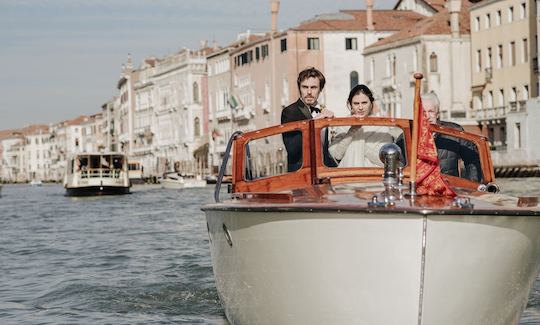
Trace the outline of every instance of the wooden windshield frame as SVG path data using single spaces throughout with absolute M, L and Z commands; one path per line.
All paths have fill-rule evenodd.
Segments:
M 342 168 L 328 167 L 323 164 L 323 158 L 321 139 L 321 133 L 326 127 L 360 125 L 372 125 L 402 128 L 404 136 L 407 160 L 411 157 L 412 125 L 411 120 L 405 119 L 372 117 L 362 118 L 347 117 L 343 118 L 305 120 L 288 123 L 245 133 L 238 135 L 234 143 L 233 159 L 232 192 L 236 193 L 249 192 L 253 193 L 272 192 L 310 187 L 319 184 L 335 184 L 339 183 L 382 180 L 383 167 L 370 167 Z M 244 173 L 245 169 L 246 145 L 249 141 L 282 134 L 291 131 L 301 131 L 303 144 L 302 151 L 303 163 L 300 169 L 292 172 L 251 180 L 245 179 Z M 495 178 L 487 138 L 479 135 L 451 128 L 432 125 L 433 131 L 438 133 L 447 135 L 473 142 L 478 147 L 483 179 L 482 184 L 494 182 Z M 476 190 L 480 183 L 457 177 L 443 175 L 450 185 Z M 404 168 L 405 181 L 408 181 L 410 174 L 410 166 Z

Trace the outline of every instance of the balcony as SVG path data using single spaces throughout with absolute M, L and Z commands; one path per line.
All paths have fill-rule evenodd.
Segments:
M 505 106 L 501 106 L 499 107 L 483 108 L 481 109 L 473 110 L 472 115 L 471 117 L 476 119 L 479 120 L 485 120 L 496 119 L 505 118 L 507 113 L 507 110 Z
M 383 77 L 381 84 L 383 91 L 390 92 L 388 91 L 393 91 L 397 89 L 396 80 L 395 76 L 388 76 L 384 78 Z
M 249 107 L 244 107 L 242 108 L 238 108 L 234 110 L 233 111 L 233 118 L 235 122 L 244 122 L 248 121 L 254 116 L 253 109 Z
M 526 101 L 524 100 L 520 100 L 522 101 L 513 101 L 509 103 L 510 108 L 508 112 L 512 113 L 526 112 Z
M 219 110 L 215 112 L 215 118 L 220 122 L 224 122 L 230 120 L 231 120 L 231 111 L 230 109 L 227 109 L 223 110 Z

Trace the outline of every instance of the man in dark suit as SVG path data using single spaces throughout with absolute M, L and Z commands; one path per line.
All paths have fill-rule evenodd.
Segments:
M 290 122 L 316 118 L 332 118 L 335 114 L 328 109 L 322 108 L 318 102 L 318 98 L 325 85 L 325 77 L 320 71 L 312 67 L 304 70 L 300 72 L 297 81 L 300 97 L 296 102 L 283 109 L 281 116 L 281 124 Z M 295 171 L 301 168 L 303 162 L 302 151 L 302 136 L 300 131 L 287 132 L 283 134 L 283 139 L 287 154 L 288 172 Z M 336 166 L 335 160 L 333 160 L 328 152 L 328 138 L 326 133 L 323 140 L 323 148 L 324 162 L 326 166 L 332 167 Z
M 480 161 L 476 147 L 473 143 L 462 139 L 458 139 L 448 136 L 440 134 L 435 134 L 435 141 L 440 165 L 441 173 L 454 176 L 460 176 L 459 169 L 459 160 L 461 159 L 464 164 L 464 169 L 461 174 L 461 178 L 466 178 L 473 181 L 480 182 L 482 177 L 480 165 Z M 423 109 L 431 124 L 437 124 L 445 127 L 454 128 L 463 131 L 463 127 L 456 123 L 440 120 L 440 103 L 438 98 L 434 91 L 421 96 Z
M 434 136 L 435 144 L 439 161 L 441 174 L 456 176 L 478 182 L 482 182 L 482 174 L 478 152 L 475 145 L 469 141 L 437 133 Z M 463 127 L 456 123 L 440 120 L 440 103 L 438 97 L 434 92 L 421 95 L 422 105 L 426 116 L 430 123 L 463 131 Z M 396 142 L 405 153 L 403 138 L 401 135 Z M 463 161 L 464 167 L 460 174 L 460 160 Z

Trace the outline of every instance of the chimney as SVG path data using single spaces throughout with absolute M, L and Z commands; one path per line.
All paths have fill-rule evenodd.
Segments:
M 367 30 L 371 30 L 370 31 L 374 30 L 373 19 L 373 0 L 366 0 L 366 4 L 367 26 Z
M 279 9 L 280 2 L 277 0 L 271 0 L 271 9 L 272 23 L 271 30 L 272 34 L 276 33 L 277 31 L 277 21 Z
M 450 14 L 450 22 L 451 34 L 452 38 L 456 38 L 460 36 L 460 31 L 459 20 L 461 5 L 461 0 L 448 0 L 446 5 L 448 10 Z

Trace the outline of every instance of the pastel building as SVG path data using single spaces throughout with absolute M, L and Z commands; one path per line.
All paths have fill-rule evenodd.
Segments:
M 374 91 L 381 111 L 381 115 L 406 118 L 413 118 L 414 80 L 413 74 L 420 71 L 423 75 L 422 92 L 435 92 L 439 97 L 441 104 L 441 119 L 455 121 L 472 130 L 476 128 L 476 122 L 473 118 L 470 108 L 470 41 L 468 3 L 461 5 L 460 1 L 452 0 L 447 2 L 447 7 L 430 17 L 427 17 L 408 27 L 367 47 L 364 51 L 366 65 L 365 78 L 369 87 Z
M 45 125 L 33 125 L 35 126 L 28 127 L 25 133 L 26 142 L 25 149 L 27 165 L 27 171 L 26 180 L 34 180 L 47 181 L 52 180 L 50 171 L 51 161 L 51 151 L 49 127 Z
M 536 105 L 531 107 L 527 105 L 529 98 L 537 98 L 539 94 L 538 43 L 538 24 L 540 16 L 537 2 L 526 0 L 493 0 L 476 3 L 471 8 L 470 17 L 471 21 L 472 97 L 472 112 L 483 132 L 489 139 L 493 153 L 493 158 L 495 166 L 510 166 L 536 164 L 535 159 L 529 151 L 530 145 L 535 139 L 533 121 L 537 122 L 535 109 L 539 108 L 536 101 L 530 101 Z

